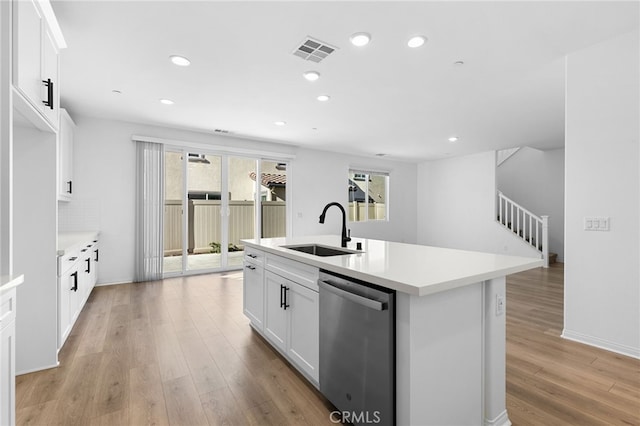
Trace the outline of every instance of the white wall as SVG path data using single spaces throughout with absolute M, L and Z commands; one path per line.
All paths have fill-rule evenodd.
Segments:
M 57 365 L 57 300 L 56 223 L 56 196 L 57 192 L 56 167 L 56 134 L 44 132 L 32 127 L 15 126 L 14 130 L 13 149 L 13 234 L 14 238 L 13 251 L 13 268 L 16 273 L 24 274 L 24 283 L 18 287 L 16 303 L 16 355 L 15 363 L 18 374 L 54 367 Z
M 372 238 L 400 242 L 415 243 L 416 213 L 416 164 L 389 161 L 376 158 L 368 158 L 304 149 L 297 152 L 295 161 L 292 165 L 292 179 L 293 235 L 339 234 L 341 230 L 341 215 L 337 207 L 331 207 L 326 216 L 325 224 L 319 224 L 319 216 L 327 203 L 334 201 L 340 202 L 346 209 L 348 205 L 348 172 L 350 167 L 362 168 L 389 172 L 389 221 L 352 222 L 347 224 L 352 236 Z
M 510 198 L 538 216 L 549 215 L 549 251 L 558 254 L 558 261 L 564 261 L 564 148 L 544 151 L 527 147 L 523 147 L 498 167 L 496 172 L 497 188 Z
M 496 156 L 494 151 L 471 155 L 422 163 L 418 167 L 418 209 L 417 242 L 421 244 L 453 248 L 532 257 L 539 257 L 537 250 L 531 247 L 496 223 Z
M 354 236 L 414 242 L 416 221 L 416 165 L 392 162 L 376 158 L 355 157 L 297 148 L 291 146 L 244 140 L 206 134 L 74 115 L 73 118 L 77 125 L 74 141 L 74 199 L 69 203 L 59 203 L 59 227 L 61 231 L 100 230 L 101 259 L 99 283 L 131 282 L 134 273 L 135 157 L 135 144 L 130 140 L 133 134 L 271 152 L 296 154 L 287 172 L 292 188 L 292 199 L 286 201 L 292 205 L 293 219 L 292 227 L 294 235 L 315 234 L 340 234 L 339 211 L 329 212 L 325 225 L 318 224 L 318 217 L 326 203 L 336 200 L 347 206 L 347 179 L 349 167 L 358 166 L 390 171 L 390 221 L 378 223 L 355 223 L 349 225 Z
M 563 336 L 640 358 L 640 271 L 639 226 L 640 170 L 639 151 L 639 49 L 638 30 L 623 36 L 594 46 L 570 55 L 567 60 L 566 119 L 566 157 L 565 318 Z M 590 232 L 582 230 L 584 216 L 607 216 L 611 218 L 611 232 Z

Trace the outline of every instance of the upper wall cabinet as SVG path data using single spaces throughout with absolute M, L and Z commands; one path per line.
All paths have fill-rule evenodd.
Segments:
M 17 105 L 27 117 L 32 117 L 32 121 L 44 118 L 49 126 L 54 129 L 58 129 L 59 99 L 59 44 L 56 40 L 52 27 L 57 27 L 52 11 L 47 15 L 46 11 L 50 9 L 50 3 L 31 0 L 16 0 L 12 2 L 13 18 L 13 83 L 18 93 L 25 99 L 17 99 Z
M 65 109 L 61 107 L 60 112 L 60 120 L 58 136 L 58 201 L 70 201 L 73 196 L 73 143 L 75 124 Z

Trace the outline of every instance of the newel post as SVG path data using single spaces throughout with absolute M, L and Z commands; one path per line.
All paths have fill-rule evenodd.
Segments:
M 549 268 L 549 238 L 548 234 L 549 218 L 548 214 L 541 216 L 542 222 L 542 251 L 544 263 L 544 268 Z

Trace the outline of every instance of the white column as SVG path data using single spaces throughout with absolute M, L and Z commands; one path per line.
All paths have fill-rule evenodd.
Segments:
M 0 1 L 0 275 L 11 275 L 13 271 L 12 255 L 13 251 L 13 233 L 12 229 L 13 163 L 13 153 L 12 116 L 13 112 L 11 87 L 12 57 L 11 34 L 12 29 L 11 12 L 12 2 Z
M 541 216 L 542 220 L 542 248 L 544 264 L 544 268 L 549 268 L 549 249 L 548 245 L 549 243 L 548 231 L 549 219 L 548 215 Z
M 484 315 L 483 362 L 484 366 L 483 375 L 483 395 L 484 417 L 483 422 L 485 426 L 491 426 L 495 425 L 506 426 L 511 425 L 506 409 L 506 293 L 505 276 L 483 282 L 484 296 Z M 502 304 L 502 310 L 498 309 L 497 302 L 500 297 Z

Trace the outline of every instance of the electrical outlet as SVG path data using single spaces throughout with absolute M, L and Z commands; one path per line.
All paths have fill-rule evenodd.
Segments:
M 496 317 L 505 313 L 505 300 L 504 296 L 497 294 L 496 297 Z

